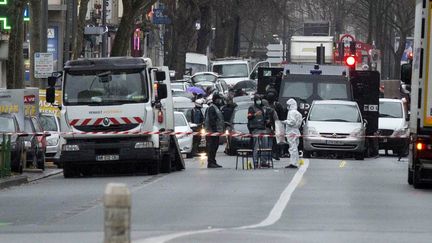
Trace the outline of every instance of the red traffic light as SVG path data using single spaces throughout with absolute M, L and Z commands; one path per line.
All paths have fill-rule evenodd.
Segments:
M 355 66 L 356 62 L 356 60 L 354 56 L 349 56 L 345 58 L 345 61 L 346 65 L 350 66 L 351 67 Z

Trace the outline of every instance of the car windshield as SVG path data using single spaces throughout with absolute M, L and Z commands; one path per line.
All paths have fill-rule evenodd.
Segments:
M 302 99 L 306 99 L 313 95 L 313 83 L 309 82 L 285 82 L 284 85 L 282 97 L 293 97 Z
M 41 125 L 43 130 L 46 131 L 58 131 L 59 129 L 58 130 L 56 119 L 58 119 L 54 116 L 50 116 L 42 115 L 39 117 L 39 121 Z
M 178 127 L 183 126 L 187 126 L 187 122 L 182 114 L 175 114 L 174 118 L 175 122 L 175 126 Z
M 3 132 L 14 132 L 16 131 L 14 122 L 13 118 L 7 117 L 0 117 L 0 131 Z
M 146 102 L 148 99 L 148 93 L 144 80 L 144 74 L 139 70 L 122 70 L 120 71 L 108 71 L 82 72 L 68 72 L 66 75 L 64 89 L 64 103 L 67 105 L 112 105 L 130 103 L 137 103 Z
M 235 112 L 234 117 L 233 123 L 238 124 L 247 124 L 248 122 L 247 116 L 248 110 L 249 109 L 240 109 Z
M 318 95 L 322 100 L 348 100 L 347 85 L 342 83 L 318 83 L 317 89 Z
M 313 105 L 308 118 L 309 121 L 315 121 L 338 122 L 361 122 L 361 118 L 360 113 L 356 105 L 340 104 L 316 104 Z
M 211 74 L 199 74 L 195 76 L 192 79 L 192 80 L 194 83 L 203 82 L 214 82 L 212 83 L 216 82 L 217 78 L 217 77 Z
M 248 77 L 249 73 L 248 72 L 248 68 L 246 64 L 215 64 L 217 65 L 213 65 L 213 72 L 214 72 L 219 74 L 221 78 L 227 78 L 244 77 Z
M 379 108 L 379 115 L 380 117 L 397 118 L 402 118 L 403 116 L 403 112 L 401 103 L 397 102 L 388 102 L 380 101 Z

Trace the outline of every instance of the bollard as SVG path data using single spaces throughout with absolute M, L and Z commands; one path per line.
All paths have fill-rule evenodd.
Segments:
M 104 221 L 104 243 L 130 243 L 130 235 L 131 213 L 131 195 L 129 190 L 125 184 L 113 183 L 109 183 L 106 187 L 104 197 L 104 206 L 105 210 Z

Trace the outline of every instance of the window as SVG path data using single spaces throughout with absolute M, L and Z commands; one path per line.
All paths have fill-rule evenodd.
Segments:
M 285 82 L 284 84 L 283 93 L 283 97 L 295 97 L 303 99 L 306 99 L 313 95 L 313 83 L 309 82 Z
M 148 99 L 148 95 L 147 88 L 144 81 L 145 80 L 144 75 L 140 70 L 123 70 L 119 71 L 107 71 L 81 72 L 69 72 L 65 77 L 64 103 L 68 105 L 84 105 L 89 104 L 108 105 L 130 103 L 135 103 L 146 102 Z
M 248 109 L 240 109 L 235 112 L 233 123 L 240 124 L 247 124 L 248 122 L 247 116 L 248 112 Z
M 248 70 L 248 66 L 245 64 L 219 64 L 213 66 L 213 72 L 214 72 L 218 73 L 223 79 L 223 77 L 227 78 L 244 77 L 248 77 L 249 75 Z
M 310 112 L 309 119 L 307 120 L 314 121 L 340 122 L 361 122 L 361 118 L 360 113 L 357 106 L 353 105 L 341 104 L 314 104 Z
M 43 130 L 46 131 L 58 131 L 58 129 L 56 121 L 56 117 L 52 116 L 41 115 L 39 119 L 41 125 Z
M 182 114 L 175 114 L 175 125 L 176 127 L 183 126 L 187 126 L 187 122 Z
M 24 121 L 24 132 L 29 133 L 34 133 L 34 130 L 33 125 L 30 119 L 28 118 L 27 117 Z
M 403 118 L 403 114 L 402 107 L 401 103 L 397 102 L 386 102 L 380 101 L 379 108 L 379 115 L 380 117 L 397 118 Z
M 0 131 L 3 132 L 15 132 L 15 127 L 13 118 L 5 117 L 0 117 Z
M 342 83 L 318 83 L 318 96 L 322 98 L 320 99 L 327 100 L 348 100 L 347 87 L 347 85 Z

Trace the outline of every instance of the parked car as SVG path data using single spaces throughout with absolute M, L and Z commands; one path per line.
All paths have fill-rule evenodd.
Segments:
M 303 157 L 310 157 L 312 152 L 335 153 L 353 153 L 356 160 L 363 160 L 365 155 L 365 134 L 366 122 L 364 122 L 357 103 L 352 101 L 332 100 L 322 100 L 313 102 L 309 113 L 306 119 L 303 131 L 304 138 L 303 141 Z
M 379 139 L 379 145 L 380 149 L 386 150 L 386 155 L 388 150 L 392 150 L 393 154 L 396 154 L 400 156 L 405 156 L 408 154 L 409 134 L 409 118 L 406 110 L 405 105 L 402 100 L 398 99 L 391 99 L 381 98 L 379 106 L 379 134 L 383 137 Z
M 193 144 L 193 135 L 191 134 L 180 134 L 176 135 L 181 152 L 182 153 L 186 154 L 187 158 L 192 158 L 193 156 L 192 152 Z M 174 131 L 177 132 L 187 133 L 191 133 L 193 132 L 184 114 L 180 112 L 174 112 L 174 120 L 175 126 Z
M 39 123 L 39 120 L 35 117 L 25 117 L 24 122 L 24 131 L 29 135 L 24 139 L 31 143 L 30 147 L 27 151 L 27 166 L 32 166 L 44 170 L 45 168 L 45 158 L 46 146 L 47 142 L 46 141 L 46 135 L 44 135 L 43 131 Z
M 0 142 L 3 142 L 3 137 L 2 133 L 11 133 L 11 168 L 12 172 L 22 173 L 25 156 L 26 148 L 30 146 L 30 143 L 25 141 L 24 137 L 19 135 L 22 131 L 20 127 L 16 117 L 14 114 L 6 113 L 0 113 Z
M 173 89 L 186 91 L 187 89 L 187 88 L 191 87 L 191 84 L 185 81 L 181 82 L 180 82 L 175 81 L 171 83 L 171 88 Z
M 60 123 L 57 115 L 44 113 L 45 114 L 40 114 L 39 118 L 40 124 L 44 132 L 49 132 L 50 136 L 46 138 L 47 145 L 46 148 L 45 158 L 47 161 L 51 161 L 59 167 L 63 167 L 60 163 L 61 146 L 60 145 Z
M 235 108 L 230 121 L 230 126 L 227 127 L 227 132 L 231 133 L 241 133 L 248 134 L 249 132 L 247 125 L 248 123 L 247 115 L 248 113 L 248 109 L 254 102 L 249 101 L 247 102 L 242 102 L 238 103 L 236 108 Z M 237 150 L 239 149 L 252 148 L 252 143 L 250 137 L 239 137 L 227 136 L 227 144 L 224 152 L 228 155 L 235 155 Z
M 192 84 L 195 85 L 196 83 L 203 82 L 210 82 L 215 83 L 218 79 L 218 74 L 213 72 L 196 72 L 191 78 Z

